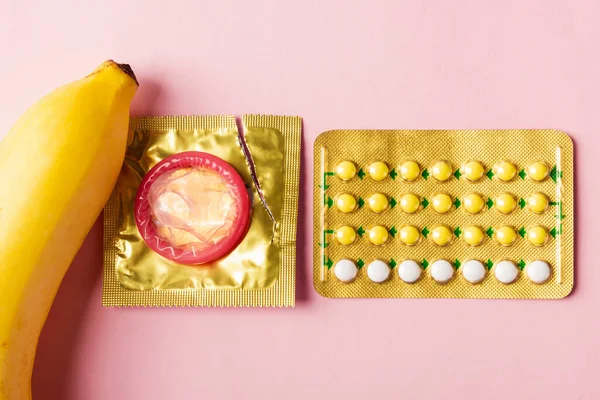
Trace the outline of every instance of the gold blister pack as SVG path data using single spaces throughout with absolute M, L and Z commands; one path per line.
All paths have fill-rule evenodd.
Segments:
M 548 299 L 564 298 L 572 291 L 574 280 L 574 181 L 572 140 L 565 133 L 554 130 L 333 130 L 321 134 L 314 144 L 314 191 L 313 280 L 316 291 L 326 297 L 337 298 L 368 297 L 415 298 L 503 298 Z M 421 267 L 419 278 L 401 279 L 400 265 Z M 437 211 L 445 211 L 435 194 L 449 195 L 450 209 L 445 213 L 436 212 L 432 203 L 435 197 Z M 475 264 L 482 271 L 479 279 L 473 280 L 471 267 Z M 378 264 L 372 276 L 368 269 L 374 260 Z M 473 243 L 473 237 L 480 235 L 483 239 L 481 243 Z M 451 275 L 443 276 L 448 265 L 452 265 Z M 414 195 L 419 199 L 414 208 L 405 199 L 416 201 Z M 415 179 L 414 165 L 418 165 L 418 174 Z M 449 179 L 439 182 L 434 176 Z M 401 170 L 402 165 L 414 168 Z M 464 264 L 470 260 L 469 271 Z M 419 238 L 412 244 L 412 236 Z
M 244 115 L 242 119 L 244 134 L 239 134 L 234 116 L 223 116 L 147 117 L 131 119 L 125 162 L 114 191 L 104 211 L 104 249 L 103 306 L 294 306 L 295 298 L 296 228 L 297 227 L 301 124 L 301 117 Z M 163 158 L 186 151 L 201 151 L 218 156 L 234 167 L 240 175 L 250 195 L 251 203 L 250 223 L 247 233 L 235 249 L 224 257 L 208 264 L 197 266 L 178 264 L 160 256 L 146 245 L 137 228 L 134 215 L 134 203 L 137 189 L 146 173 Z

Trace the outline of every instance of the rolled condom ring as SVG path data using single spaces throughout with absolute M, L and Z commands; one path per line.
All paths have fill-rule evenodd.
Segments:
M 135 204 L 135 218 L 138 229 L 143 239 L 152 250 L 170 260 L 181 264 L 196 265 L 208 263 L 224 256 L 236 247 L 243 238 L 248 228 L 250 216 L 250 199 L 242 178 L 232 166 L 222 159 L 214 155 L 202 152 L 189 151 L 177 154 L 164 159 L 151 168 L 142 181 L 137 192 Z

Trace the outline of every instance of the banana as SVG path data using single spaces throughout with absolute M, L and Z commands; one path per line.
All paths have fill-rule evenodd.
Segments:
M 0 144 L 0 400 L 31 399 L 31 376 L 38 338 L 62 278 L 108 198 L 115 183 L 124 159 L 127 137 L 130 104 L 139 86 L 130 66 L 107 61 L 86 77 L 55 90 L 26 111 Z

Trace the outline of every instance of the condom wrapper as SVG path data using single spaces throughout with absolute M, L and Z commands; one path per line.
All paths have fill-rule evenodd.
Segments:
M 572 291 L 574 280 L 574 180 L 572 140 L 563 131 L 543 130 L 334 130 L 323 133 L 316 139 L 314 147 L 314 191 L 313 282 L 318 294 L 332 298 L 493 298 L 556 299 L 565 297 Z
M 295 306 L 295 250 L 298 203 L 301 121 L 299 117 L 244 115 L 242 119 L 243 134 L 239 132 L 234 116 L 141 117 L 131 119 L 125 161 L 116 185 L 104 211 L 104 249 L 103 306 Z

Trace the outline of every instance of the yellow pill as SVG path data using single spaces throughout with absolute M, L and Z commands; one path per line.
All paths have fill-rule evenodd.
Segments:
M 412 182 L 418 178 L 420 174 L 420 168 L 418 164 L 414 161 L 406 161 L 401 164 L 399 168 L 400 174 L 401 179 L 408 182 Z
M 534 213 L 539 214 L 543 213 L 547 208 L 549 204 L 548 198 L 544 193 L 536 192 L 529 196 L 527 202 L 528 209 Z
M 515 209 L 517 204 L 516 198 L 512 195 L 508 193 L 504 193 L 495 198 L 495 203 L 496 209 L 500 212 L 504 214 L 508 214 L 512 213 Z
M 485 172 L 484 167 L 479 161 L 469 161 L 464 165 L 462 169 L 462 173 L 468 181 L 475 182 L 482 178 Z
M 340 180 L 344 181 L 348 181 L 354 178 L 357 172 L 356 165 L 352 161 L 344 160 L 336 164 L 335 171 L 336 175 Z
M 356 232 L 353 227 L 347 226 L 339 226 L 335 231 L 335 237 L 338 243 L 346 246 L 351 244 L 355 242 L 356 238 Z
M 451 242 L 453 237 L 450 228 L 444 225 L 440 225 L 433 228 L 431 232 L 431 238 L 434 243 L 438 246 L 445 246 Z
M 386 163 L 379 161 L 375 161 L 369 165 L 368 171 L 370 176 L 372 180 L 377 181 L 381 181 L 387 177 L 389 172 L 389 169 Z
M 442 193 L 438 193 L 433 196 L 432 201 L 432 206 L 434 211 L 440 214 L 444 214 L 448 212 L 451 208 L 453 204 L 450 196 L 446 194 Z
M 388 207 L 388 200 L 387 196 L 381 193 L 374 193 L 369 197 L 368 201 L 369 207 L 373 212 L 377 213 L 381 213 L 387 209 Z
M 463 202 L 462 200 L 463 208 L 470 214 L 476 214 L 480 212 L 483 208 L 485 204 L 482 196 L 476 193 L 469 193 L 463 197 Z
M 501 160 L 495 167 L 495 176 L 502 181 L 508 182 L 514 178 L 517 172 L 516 166 L 512 163 L 505 160 Z
M 498 243 L 503 246 L 509 246 L 513 245 L 516 240 L 517 236 L 517 232 L 512 227 L 508 226 L 501 226 L 496 230 L 495 234 L 495 238 Z
M 431 176 L 438 181 L 443 182 L 448 180 L 452 175 L 452 168 L 448 162 L 444 161 L 437 161 L 431 168 Z
M 406 225 L 401 228 L 399 233 L 400 241 L 407 246 L 411 246 L 417 244 L 420 238 L 420 233 L 418 229 L 414 226 L 410 225 Z
M 537 161 L 539 162 L 534 162 L 527 167 L 527 173 L 528 177 L 534 181 L 542 181 L 548 176 L 549 170 L 547 163 Z
M 382 245 L 387 241 L 389 236 L 388 232 L 386 228 L 378 225 L 379 226 L 374 226 L 369 229 L 368 238 L 370 242 L 374 245 L 378 245 L 376 246 Z
M 548 238 L 548 231 L 545 227 L 538 225 L 528 228 L 527 235 L 527 239 L 532 245 L 537 246 L 543 246 L 547 242 Z
M 466 227 L 463 232 L 463 240 L 470 246 L 479 246 L 483 242 L 485 235 L 483 229 L 478 226 L 472 225 Z
M 335 200 L 336 207 L 340 212 L 344 213 L 348 213 L 353 212 L 356 208 L 357 204 L 356 200 L 354 196 L 348 193 L 342 193 L 335 197 L 337 198 Z
M 400 207 L 402 211 L 408 214 L 412 214 L 418 210 L 420 206 L 420 201 L 417 195 L 410 193 L 408 193 L 401 196 L 400 201 Z

